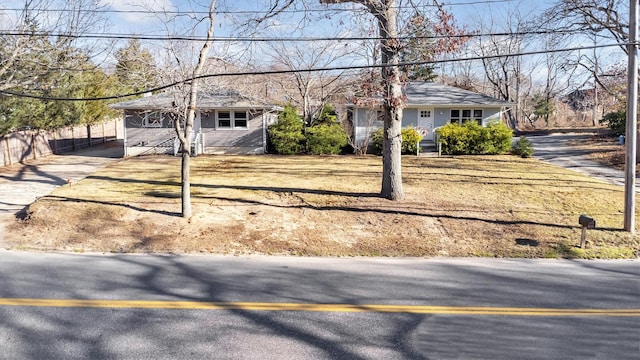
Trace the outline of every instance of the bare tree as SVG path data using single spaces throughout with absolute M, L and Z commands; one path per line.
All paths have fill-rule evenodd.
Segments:
M 216 8 L 216 0 L 211 0 L 205 17 L 199 19 L 195 11 L 189 18 L 194 21 L 192 27 L 187 27 L 186 31 L 193 34 L 199 31 L 201 23 L 206 26 L 206 37 L 202 43 L 202 47 L 197 52 L 192 43 L 187 41 L 169 41 L 162 52 L 165 56 L 166 69 L 162 72 L 164 77 L 164 83 L 178 83 L 173 92 L 173 100 L 172 108 L 163 110 L 172 114 L 174 128 L 181 147 L 182 154 L 181 173 L 182 207 L 182 217 L 190 219 L 192 212 L 190 190 L 190 175 L 191 147 L 193 136 L 194 121 L 196 116 L 197 103 L 203 72 L 208 61 L 208 53 L 214 39 L 214 20 Z M 278 14 L 292 4 L 293 0 L 288 0 L 282 5 L 279 0 L 269 4 L 269 9 L 263 16 L 253 19 L 253 23 L 258 24 Z M 168 34 L 172 34 L 172 24 L 176 19 L 176 15 L 171 12 L 157 13 L 158 18 L 162 20 Z
M 377 19 L 380 38 L 382 71 L 383 85 L 384 135 L 383 148 L 383 171 L 381 195 L 389 200 L 402 200 L 404 196 L 402 184 L 401 161 L 401 126 L 404 103 L 404 98 L 400 79 L 399 58 L 400 43 L 398 39 L 397 5 L 395 0 L 320 0 L 320 3 L 325 4 L 355 3 L 365 6 L 370 13 Z
M 339 82 L 345 71 L 318 71 L 312 72 L 303 70 L 310 69 L 319 69 L 328 68 L 344 59 L 348 54 L 343 44 L 326 41 L 318 41 L 314 43 L 302 45 L 298 43 L 285 43 L 279 42 L 270 44 L 270 55 L 275 66 L 289 70 L 300 70 L 294 72 L 289 76 L 273 77 L 289 99 L 293 100 L 303 111 L 303 118 L 310 125 L 314 115 L 326 103 L 327 99 L 335 94 L 340 89 Z
M 625 54 L 627 50 L 626 44 L 629 40 L 628 9 L 628 1 L 622 0 L 558 0 L 538 20 L 540 27 L 563 31 L 566 37 L 582 37 L 585 41 L 592 40 L 595 47 L 598 38 L 606 38 L 615 40 Z M 594 94 L 590 98 L 591 102 L 592 124 L 597 125 L 599 90 L 603 90 L 610 95 L 614 95 L 608 89 L 607 84 L 608 80 L 600 68 L 602 64 L 598 50 L 594 47 L 592 55 L 588 52 L 582 52 L 567 59 L 566 64 L 567 69 L 573 67 L 574 74 L 583 76 L 576 76 L 575 86 L 580 87 L 590 83 L 593 87 Z M 584 70 L 579 73 L 578 68 Z
M 493 88 L 495 96 L 503 100 L 519 103 L 520 101 L 519 83 L 522 76 L 522 58 L 519 56 L 499 56 L 507 54 L 517 54 L 523 49 L 523 37 L 519 34 L 523 29 L 523 23 L 518 12 L 511 14 L 505 25 L 506 32 L 513 32 L 513 35 L 492 35 L 485 38 L 480 38 L 478 45 L 477 52 L 482 58 L 482 62 L 485 76 Z M 516 129 L 518 122 L 517 113 L 508 112 L 510 126 Z M 487 26 L 483 25 L 482 31 L 493 31 L 495 25 L 492 23 Z
M 557 0 L 556 4 L 547 11 L 542 17 L 543 21 L 541 26 L 547 26 L 552 29 L 574 30 L 577 33 L 593 33 L 605 32 L 615 39 L 625 53 L 627 52 L 626 44 L 629 40 L 629 30 L 628 17 L 624 16 L 628 13 L 628 1 L 620 0 Z
M 65 10 L 60 12 L 58 2 L 51 0 L 25 0 L 19 5 L 20 11 L 5 10 L 0 16 L 0 29 L 9 30 L 0 36 L 0 91 L 20 87 L 34 87 L 44 77 L 54 72 L 60 74 L 87 69 L 78 68 L 73 56 L 65 56 L 65 54 L 75 54 L 81 47 L 86 55 L 95 56 L 104 48 L 98 47 L 98 43 L 80 42 L 78 35 L 89 32 L 99 33 L 104 32 L 107 22 L 99 10 L 104 7 L 99 0 L 69 0 L 65 2 Z M 102 41 L 104 47 L 110 47 Z
M 180 144 L 181 150 L 181 213 L 183 218 L 190 218 L 192 214 L 190 183 L 190 177 L 191 147 L 193 139 L 193 131 L 196 114 L 198 93 L 200 89 L 201 76 L 207 60 L 207 56 L 214 37 L 214 20 L 216 0 L 211 0 L 205 17 L 200 19 L 195 18 L 195 24 L 187 31 L 198 32 L 198 25 L 202 23 L 206 24 L 206 36 L 198 53 L 191 43 L 187 43 L 183 41 L 170 41 L 166 43 L 163 53 L 165 54 L 165 69 L 160 73 L 164 83 L 179 83 L 171 92 L 173 98 L 172 107 L 162 111 L 171 115 L 176 136 Z M 167 33 L 171 34 L 170 27 L 175 18 L 165 13 L 158 13 L 157 17 L 163 20 Z

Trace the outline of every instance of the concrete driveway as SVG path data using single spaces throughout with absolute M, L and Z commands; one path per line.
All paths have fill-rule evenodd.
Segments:
M 577 149 L 567 144 L 571 140 L 577 140 L 591 138 L 592 134 L 552 134 L 554 135 L 534 136 L 526 137 L 533 145 L 535 150 L 534 157 L 561 167 L 567 168 L 616 185 L 624 186 L 625 173 L 623 171 L 607 167 L 593 161 L 588 158 L 588 151 Z
M 86 149 L 60 155 L 53 155 L 37 160 L 31 160 L 5 167 L 0 167 L 0 248 L 6 247 L 4 241 L 5 225 L 14 219 L 17 214 L 38 198 L 47 195 L 56 188 L 66 184 L 70 181 L 77 181 L 91 174 L 110 163 L 121 159 L 123 155 L 123 145 L 121 141 L 116 141 Z

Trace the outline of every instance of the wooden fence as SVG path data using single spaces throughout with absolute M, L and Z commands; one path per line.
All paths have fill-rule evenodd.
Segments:
M 123 128 L 122 119 L 107 122 L 49 130 L 32 130 L 16 132 L 8 134 L 0 138 L 0 152 L 2 153 L 0 166 L 5 166 L 31 159 L 36 159 L 50 155 L 63 153 L 89 147 L 123 138 Z

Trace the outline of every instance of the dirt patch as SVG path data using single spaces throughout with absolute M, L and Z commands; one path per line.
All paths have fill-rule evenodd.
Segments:
M 506 156 L 484 157 L 403 158 L 403 174 L 406 198 L 395 203 L 378 196 L 381 179 L 381 158 L 373 156 L 284 157 L 280 156 L 202 156 L 192 160 L 192 202 L 194 215 L 189 221 L 180 217 L 179 158 L 152 156 L 119 161 L 77 183 L 63 186 L 32 204 L 25 219 L 9 224 L 7 238 L 13 248 L 114 252 L 188 252 L 234 254 L 278 254 L 322 256 L 439 256 L 554 257 L 635 257 L 640 247 L 639 239 L 619 230 L 623 220 L 623 189 L 534 160 Z M 576 249 L 581 234 L 576 219 L 583 213 L 596 217 L 598 228 L 589 232 L 589 249 Z
M 586 156 L 590 159 L 602 165 L 620 170 L 624 170 L 625 164 L 625 147 L 619 143 L 618 138 L 603 134 L 598 134 L 586 139 L 570 141 L 569 144 L 574 148 L 585 152 Z

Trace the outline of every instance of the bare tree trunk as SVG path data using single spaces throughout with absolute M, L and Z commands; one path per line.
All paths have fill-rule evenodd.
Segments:
M 402 200 L 404 196 L 402 183 L 401 160 L 401 128 L 404 100 L 400 78 L 399 57 L 400 43 L 398 39 L 397 20 L 397 9 L 396 0 L 319 0 L 323 4 L 356 3 L 365 6 L 378 21 L 381 40 L 381 65 L 392 65 L 382 68 L 384 103 L 383 102 L 384 117 L 383 164 L 383 170 L 381 196 L 391 200 Z
M 197 78 L 201 73 L 207 58 L 208 51 L 211 45 L 214 32 L 214 18 L 215 0 L 211 0 L 208 16 L 209 26 L 206 39 L 199 53 L 198 61 L 193 71 L 190 85 L 186 119 L 183 134 L 179 130 L 180 126 L 179 121 L 175 121 L 177 134 L 182 147 L 181 181 L 182 199 L 182 218 L 191 218 L 192 212 L 190 190 L 190 168 L 191 146 L 197 99 L 197 95 L 199 87 L 199 81 Z
M 381 195 L 387 199 L 396 200 L 402 200 L 404 196 L 402 182 L 401 159 L 401 127 L 403 111 L 403 95 L 398 66 L 383 67 L 382 73 L 384 84 L 384 108 L 385 112 L 384 123 L 383 156 L 383 173 Z M 396 10 L 395 0 L 387 0 L 384 16 L 378 16 L 381 37 L 382 39 L 381 46 L 382 64 L 395 65 L 399 64 L 399 44 L 397 39 Z
M 182 201 L 181 206 L 182 216 L 185 218 L 190 218 L 192 215 L 191 201 L 190 190 L 190 148 L 189 151 L 183 151 L 182 155 L 181 174 L 181 183 Z

